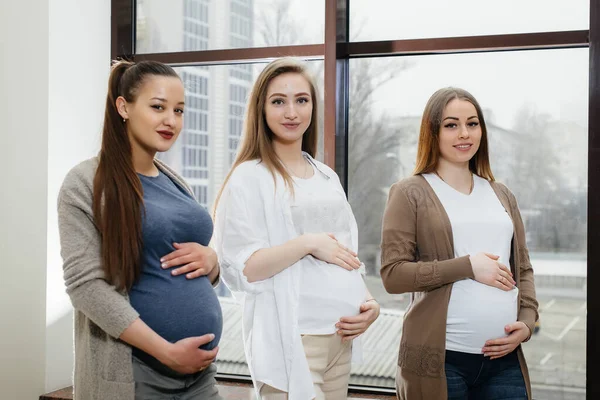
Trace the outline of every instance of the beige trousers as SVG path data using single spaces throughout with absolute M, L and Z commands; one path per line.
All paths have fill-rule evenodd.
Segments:
M 343 343 L 340 336 L 336 334 L 329 335 L 302 335 L 302 341 L 305 352 L 312 377 L 317 400 L 343 400 L 347 399 L 348 384 L 350 375 L 351 365 L 351 341 Z M 287 393 L 279 390 L 267 385 L 262 386 L 260 393 L 263 400 L 288 400 Z

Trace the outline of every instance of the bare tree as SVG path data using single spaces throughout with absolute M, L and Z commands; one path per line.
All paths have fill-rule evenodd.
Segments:
M 290 45 L 297 44 L 298 40 L 298 31 L 295 27 L 295 22 L 291 16 L 289 10 L 291 2 L 285 0 L 276 0 L 271 8 L 261 8 L 259 19 L 260 35 L 265 46 L 271 46 Z
M 537 113 L 530 107 L 525 107 L 518 113 L 513 130 L 519 132 L 519 141 L 515 149 L 511 181 L 511 188 L 515 193 L 525 218 L 530 248 L 534 251 L 584 251 L 586 244 L 586 194 L 584 188 L 578 190 L 568 183 L 569 171 L 564 169 L 561 159 L 561 145 L 556 136 L 568 137 L 571 132 L 553 132 L 553 126 L 560 125 L 559 121 L 554 121 L 550 115 Z
M 349 197 L 359 228 L 359 256 L 367 266 L 369 274 L 377 274 L 377 261 L 381 235 L 381 222 L 389 186 L 397 180 L 400 162 L 398 149 L 403 140 L 403 131 L 399 126 L 395 126 L 391 118 L 384 114 L 376 115 L 373 110 L 373 97 L 382 86 L 388 83 L 410 66 L 406 63 L 400 63 L 396 60 L 392 62 L 375 62 L 367 59 L 352 61 L 350 75 L 350 93 L 348 131 L 349 153 L 348 183 Z

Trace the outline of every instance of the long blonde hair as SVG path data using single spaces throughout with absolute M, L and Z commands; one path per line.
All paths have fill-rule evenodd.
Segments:
M 430 97 L 424 111 L 421 123 L 416 164 L 413 175 L 435 172 L 440 157 L 439 142 L 439 133 L 441 128 L 443 111 L 450 101 L 457 99 L 470 102 L 475 107 L 482 131 L 482 135 L 479 148 L 473 157 L 469 161 L 469 168 L 471 172 L 490 181 L 494 181 L 494 177 L 492 173 L 489 158 L 487 132 L 486 124 L 484 118 L 481 107 L 475 98 L 468 91 L 458 88 L 449 87 L 438 90 Z
M 265 165 L 272 175 L 275 182 L 278 174 L 282 177 L 287 187 L 293 194 L 293 180 L 276 154 L 272 143 L 274 134 L 268 126 L 265 117 L 265 106 L 268 86 L 274 78 L 285 73 L 295 73 L 304 77 L 309 84 L 312 98 L 312 113 L 311 122 L 304 134 L 302 140 L 302 150 L 312 157 L 316 155 L 318 139 L 318 106 L 316 85 L 312 76 L 305 65 L 295 58 L 285 57 L 273 61 L 266 66 L 256 79 L 248 100 L 241 144 L 232 167 L 227 175 L 215 200 L 213 210 L 214 215 L 222 193 L 235 168 L 244 162 L 252 160 L 259 160 Z

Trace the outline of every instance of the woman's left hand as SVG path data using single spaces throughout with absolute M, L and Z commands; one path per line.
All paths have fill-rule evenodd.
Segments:
M 218 261 L 216 253 L 212 248 L 191 242 L 193 243 L 173 243 L 176 250 L 161 258 L 160 261 L 163 269 L 178 267 L 170 272 L 174 275 L 186 274 L 186 278 L 192 279 L 207 275 L 217 266 Z
M 488 340 L 482 350 L 485 356 L 489 356 L 491 360 L 502 357 L 510 353 L 530 336 L 530 331 L 526 324 L 520 321 L 515 322 L 515 323 L 505 326 L 506 337 L 492 340 Z
M 349 317 L 342 317 L 336 325 L 337 330 L 337 334 L 343 336 L 342 341 L 344 342 L 349 341 L 354 339 L 366 331 L 369 327 L 378 317 L 380 313 L 380 305 L 375 301 L 371 300 L 363 303 L 360 307 L 360 315 Z

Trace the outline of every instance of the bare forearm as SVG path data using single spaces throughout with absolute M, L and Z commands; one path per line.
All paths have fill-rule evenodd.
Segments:
M 281 245 L 268 248 L 261 249 L 255 252 L 245 263 L 244 274 L 249 282 L 255 282 L 269 278 L 284 270 L 298 261 L 302 258 L 311 253 L 311 246 L 309 237 L 305 234 Z
M 146 325 L 139 317 L 121 334 L 120 339 L 133 346 L 153 356 L 162 362 L 166 357 L 166 355 L 171 344 Z

